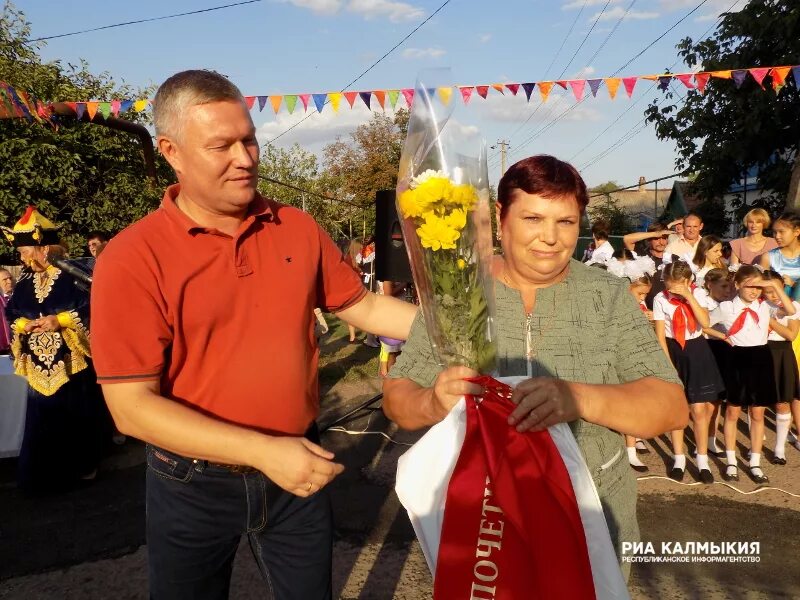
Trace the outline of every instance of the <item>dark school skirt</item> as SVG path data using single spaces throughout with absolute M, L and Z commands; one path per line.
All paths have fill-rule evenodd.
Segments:
M 725 381 L 727 372 L 729 368 L 729 363 L 730 351 L 732 347 L 728 342 L 713 338 L 708 338 L 707 341 L 710 349 L 713 355 L 718 369 L 723 381 Z M 724 401 L 727 396 L 727 390 L 723 390 L 719 395 L 719 400 Z
M 786 340 L 768 340 L 768 346 L 772 356 L 777 394 L 777 401 L 787 403 L 796 398 L 800 398 L 800 375 L 792 345 L 792 343 Z
M 749 347 L 735 347 L 731 348 L 726 384 L 728 391 L 727 402 L 735 406 L 745 407 L 752 406 L 764 407 L 774 405 L 777 401 L 777 388 L 770 380 L 770 376 L 774 377 L 773 355 L 767 345 Z
M 706 339 L 702 337 L 687 340 L 684 349 L 679 345 L 677 341 L 671 338 L 667 338 L 667 348 L 672 362 L 685 388 L 685 393 L 689 403 L 716 402 L 725 389 L 725 385 L 711 350 Z

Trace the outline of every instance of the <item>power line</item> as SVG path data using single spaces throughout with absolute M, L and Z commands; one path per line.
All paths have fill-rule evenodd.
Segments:
M 616 23 L 611 30 L 604 40 L 595 52 L 586 62 L 587 65 L 591 65 L 592 61 L 596 58 L 605 46 L 609 40 L 614 34 L 624 19 L 625 19 L 637 0 L 632 0 L 628 6 L 625 10 L 623 14 Z
M 451 2 L 451 0 L 446 0 L 430 15 L 418 25 L 399 42 L 354 79 L 340 90 L 341 93 L 354 84 L 386 58 L 406 41 L 423 26 Z M 284 136 L 316 113 L 311 112 L 302 119 L 272 139 L 267 143 L 272 143 Z M 331 100 L 326 100 L 325 105 L 327 105 Z
M 37 38 L 29 41 L 34 42 L 66 37 L 103 30 L 143 23 L 169 19 L 199 14 L 244 5 L 261 2 L 264 0 L 244 0 L 234 3 L 192 11 L 157 17 L 136 20 L 124 22 L 88 29 L 61 34 Z
M 359 205 L 349 201 L 325 195 L 306 188 L 304 188 L 291 184 L 269 177 L 262 175 L 258 175 L 259 179 L 303 193 L 315 196 L 325 200 L 349 205 L 364 211 L 369 207 Z
M 591 27 L 574 53 L 567 64 L 557 78 L 559 81 L 572 63 L 579 52 L 582 48 L 594 29 L 607 8 L 611 1 L 612 0 L 607 0 L 606 3 L 601 11 L 598 15 Z
M 623 187 L 619 187 L 615 189 L 590 195 L 589 199 L 631 189 L 637 188 L 641 185 L 645 185 L 658 182 L 669 179 L 680 177 L 686 174 L 686 172 L 678 172 L 667 176 L 663 176 L 650 180 Z

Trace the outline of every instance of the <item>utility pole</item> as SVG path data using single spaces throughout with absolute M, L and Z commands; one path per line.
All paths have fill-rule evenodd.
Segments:
M 505 173 L 506 169 L 506 165 L 507 151 L 510 146 L 510 142 L 507 140 L 498 140 L 495 145 L 490 148 L 495 149 L 499 147 L 500 151 L 501 163 L 501 176 Z

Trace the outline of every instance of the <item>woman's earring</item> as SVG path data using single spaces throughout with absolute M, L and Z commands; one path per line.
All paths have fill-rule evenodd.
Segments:
M 500 229 L 497 229 L 496 234 L 496 238 L 498 242 L 500 242 L 502 238 L 501 231 Z

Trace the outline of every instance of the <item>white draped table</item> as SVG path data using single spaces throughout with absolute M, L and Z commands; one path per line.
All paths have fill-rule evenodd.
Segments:
M 0 355 L 0 458 L 19 456 L 24 431 L 27 399 L 27 383 L 25 379 L 13 374 L 12 362 L 10 356 Z

